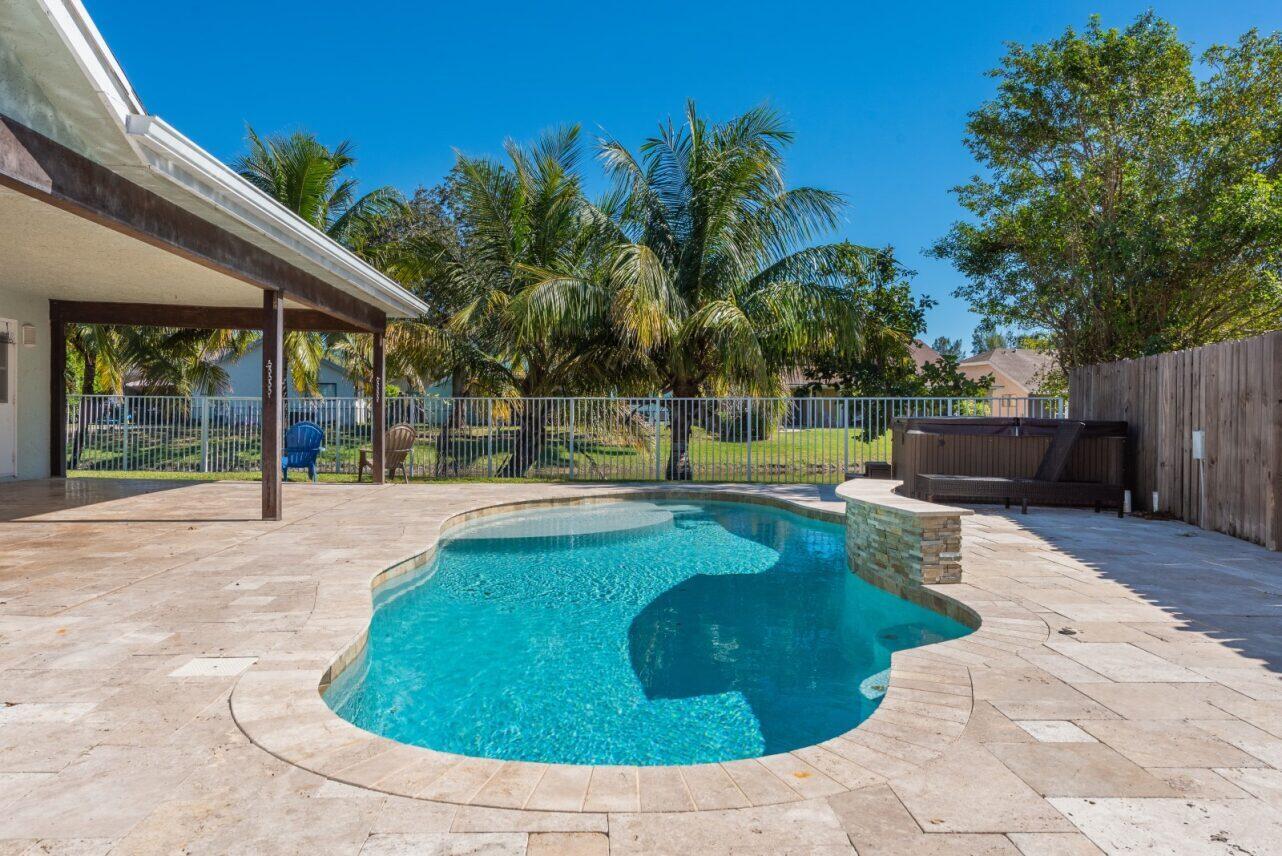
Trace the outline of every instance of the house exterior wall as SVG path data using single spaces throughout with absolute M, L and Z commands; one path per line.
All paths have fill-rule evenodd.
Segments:
M 261 343 L 255 343 L 243 356 L 235 360 L 224 360 L 220 365 L 227 372 L 230 386 L 224 394 L 234 396 L 261 397 L 262 380 L 261 375 L 262 368 Z M 351 397 L 356 395 L 355 387 L 338 367 L 328 362 L 322 362 L 318 374 L 318 381 L 322 384 L 334 384 L 333 396 L 342 397 Z M 303 394 L 290 380 L 290 395 L 297 397 Z
M 261 396 L 261 345 L 256 343 L 238 360 L 225 360 L 220 365 L 228 374 L 230 389 L 223 395 L 257 397 Z M 327 397 L 354 397 L 358 395 L 354 385 L 342 370 L 332 362 L 322 362 L 318 375 L 318 383 L 323 384 L 333 384 L 333 393 L 326 392 Z M 449 397 L 451 393 L 451 384 L 448 376 L 426 390 L 428 395 Z M 291 383 L 291 396 L 301 397 L 302 393 Z M 395 384 L 394 379 L 388 378 L 389 384 Z
M 6 281 L 4 271 L 0 269 L 0 317 L 16 320 L 19 326 L 33 323 L 36 328 L 36 344 L 32 348 L 18 343 L 16 350 L 16 393 L 17 477 L 21 479 L 44 478 L 49 477 L 50 337 L 48 296 L 15 290 L 18 283 Z M 83 154 L 89 149 L 86 143 L 60 114 L 42 87 L 8 44 L 0 43 L 0 113 L 9 117 Z
M 453 390 L 451 377 L 447 376 L 426 389 L 425 395 L 446 398 L 451 397 Z
M 993 384 L 988 395 L 994 399 L 1012 398 L 1017 399 L 1025 399 L 1032 395 L 1031 391 L 991 364 L 985 363 L 959 364 L 959 370 L 967 377 L 977 381 L 986 375 L 993 375 Z M 1027 401 L 1015 401 L 1000 407 L 999 415 L 1016 417 L 1033 415 L 1033 409 Z
M 989 363 L 977 363 L 973 364 L 960 364 L 959 369 L 966 377 L 977 380 L 989 374 L 993 375 L 994 383 L 990 393 L 992 397 L 1027 397 L 1032 394 L 1029 390 Z
M 36 329 L 36 345 L 24 346 L 20 341 L 15 349 L 16 361 L 16 409 L 17 477 L 21 479 L 49 477 L 49 428 L 50 346 L 49 303 L 47 299 L 7 288 L 0 270 L 0 317 L 17 321 L 18 325 L 33 324 Z

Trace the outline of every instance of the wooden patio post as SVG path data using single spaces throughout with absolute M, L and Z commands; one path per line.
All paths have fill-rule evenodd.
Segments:
M 67 408 L 65 378 L 66 364 L 66 323 L 56 302 L 50 301 L 50 477 L 66 477 L 66 434 Z M 81 408 L 89 404 L 82 401 Z
M 282 448 L 282 383 L 284 323 L 283 298 L 280 292 L 269 290 L 264 291 L 262 329 L 262 520 L 282 520 L 282 475 L 281 470 Z
M 373 332 L 372 379 L 372 428 L 373 484 L 384 484 L 386 475 L 385 462 L 385 434 L 386 424 L 384 387 L 385 377 L 385 338 L 383 330 Z

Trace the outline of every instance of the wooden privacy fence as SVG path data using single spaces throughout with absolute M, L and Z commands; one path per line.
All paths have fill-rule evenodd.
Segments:
M 1127 477 L 1135 509 L 1164 512 L 1194 524 L 1258 543 L 1275 550 L 1282 549 L 1282 331 L 1257 337 L 1137 359 L 1082 367 L 1070 372 L 1070 412 L 1074 418 L 1124 420 L 1129 423 L 1130 470 Z M 1201 432 L 1203 441 L 1200 460 L 1195 453 L 1195 432 Z

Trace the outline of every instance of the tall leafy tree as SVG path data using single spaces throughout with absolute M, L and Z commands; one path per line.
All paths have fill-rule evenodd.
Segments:
M 884 274 L 872 282 L 863 282 L 858 287 L 858 299 L 868 309 L 864 347 L 855 354 L 832 351 L 820 353 L 807 365 L 807 376 L 813 379 L 807 390 L 834 389 L 842 396 L 984 396 L 991 386 L 991 380 L 975 382 L 959 371 L 961 341 L 935 340 L 943 359 L 917 367 L 909 346 L 925 329 L 925 313 L 936 303 L 928 297 L 912 295 L 909 273 L 895 264 L 892 251 L 886 248 L 881 264 Z
M 931 344 L 932 349 L 943 356 L 951 356 L 959 358 L 962 356 L 963 343 L 961 339 L 953 339 L 943 336 L 935 338 Z
M 976 355 L 992 350 L 1009 348 L 1014 346 L 1015 339 L 1014 335 L 998 328 L 991 318 L 985 318 L 978 324 L 972 332 L 971 343 L 971 354 Z
M 804 363 L 817 352 L 856 352 L 864 345 L 867 314 L 850 283 L 875 281 L 884 271 L 880 252 L 848 243 L 813 244 L 814 240 L 835 228 L 843 202 L 839 194 L 812 187 L 788 187 L 784 179 L 784 151 L 794 138 L 776 111 L 760 106 L 724 123 L 709 123 L 690 102 L 682 124 L 666 123 L 634 153 L 616 139 L 603 142 L 601 157 L 617 188 L 619 233 L 610 276 L 608 313 L 624 341 L 647 354 L 662 387 L 676 397 L 689 397 L 725 389 L 767 394 L 780 392 L 780 371 Z M 674 408 L 668 478 L 689 478 L 690 413 L 684 408 Z M 562 281 L 568 289 L 583 287 Z
M 852 278 L 848 284 L 866 310 L 867 320 L 863 346 L 856 351 L 842 348 L 822 349 L 805 363 L 805 374 L 811 381 L 804 390 L 835 389 L 839 394 L 849 396 L 911 394 L 903 390 L 915 387 L 916 366 L 910 352 L 910 344 L 925 328 L 925 313 L 935 304 L 931 298 L 912 294 L 910 273 L 896 265 L 892 249 L 883 250 L 877 277 Z
M 469 269 L 469 254 L 464 251 L 465 231 L 455 204 L 458 174 L 456 170 L 444 184 L 431 188 L 420 187 L 401 209 L 382 219 L 363 249 L 368 260 L 422 298 L 430 310 L 421 318 L 389 324 L 387 350 L 389 375 L 415 380 L 420 387 L 449 377 L 453 396 L 499 392 L 507 388 L 506 378 L 498 374 L 495 362 L 485 350 L 483 343 L 468 335 L 476 330 L 474 325 L 452 323 L 456 315 L 473 299 L 474 279 L 464 272 Z M 349 347 L 336 347 L 334 352 L 341 362 Z M 363 363 L 356 368 L 357 373 L 367 370 Z
M 248 152 L 236 161 L 235 168 L 246 180 L 332 239 L 359 253 L 372 249 L 373 241 L 384 219 L 399 214 L 405 201 L 395 189 L 383 186 L 361 195 L 358 182 L 349 174 L 356 161 L 352 144 L 344 140 L 331 149 L 306 132 L 262 137 L 251 126 L 247 131 Z M 327 338 L 319 333 L 292 331 L 285 336 L 286 361 L 293 384 L 302 391 L 316 394 L 319 369 L 328 349 Z
M 966 143 L 983 171 L 955 191 L 974 219 L 956 224 L 933 252 L 953 262 L 969 281 L 957 293 L 995 324 L 1044 333 L 1065 367 L 1135 356 L 1256 333 L 1278 325 L 1282 310 L 1282 35 L 1248 32 L 1233 46 L 1213 47 L 1202 55 L 1201 69 L 1172 26 L 1150 12 L 1123 30 L 1107 29 L 1093 18 L 1082 33 L 1072 29 L 1048 43 L 1010 47 L 996 71 L 997 95 L 969 116 Z

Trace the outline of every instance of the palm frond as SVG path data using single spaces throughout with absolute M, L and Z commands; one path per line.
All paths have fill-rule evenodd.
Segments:
M 611 308 L 611 317 L 615 326 L 628 342 L 644 351 L 651 351 L 664 345 L 674 335 L 686 316 L 688 309 L 685 301 L 674 287 L 662 262 L 650 247 L 642 244 L 625 244 L 617 247 L 611 278 L 614 293 Z

